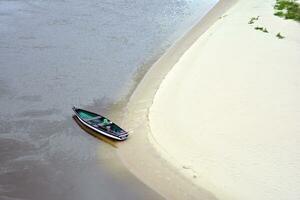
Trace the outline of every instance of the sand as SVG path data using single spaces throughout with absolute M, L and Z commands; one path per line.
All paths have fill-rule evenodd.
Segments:
M 162 157 L 158 151 L 153 146 L 150 142 L 148 137 L 150 129 L 149 125 L 148 114 L 149 109 L 152 104 L 154 96 L 161 82 L 165 76 L 183 54 L 197 39 L 203 33 L 227 10 L 237 1 L 235 0 L 221 0 L 214 8 L 191 29 L 171 47 L 149 70 L 134 91 L 127 105 L 123 122 L 118 123 L 131 133 L 126 141 L 119 144 L 117 150 L 120 157 L 129 170 L 147 185 L 167 199 L 216 199 L 212 193 L 192 182 L 181 173 L 179 173 L 177 168 Z M 114 120 L 119 116 L 113 116 Z
M 273 15 L 274 0 L 239 0 L 237 4 L 229 10 L 212 26 L 192 44 L 166 76 L 160 85 L 155 95 L 153 103 L 148 114 L 150 126 L 149 139 L 161 156 L 175 167 L 191 181 L 197 185 L 211 192 L 219 199 L 290 199 L 300 199 L 300 193 L 300 63 L 300 24 L 291 20 L 284 20 Z M 257 26 L 267 27 L 268 33 L 253 29 Z M 260 16 L 254 24 L 248 24 L 250 17 Z M 275 36 L 279 31 L 285 38 L 280 40 Z

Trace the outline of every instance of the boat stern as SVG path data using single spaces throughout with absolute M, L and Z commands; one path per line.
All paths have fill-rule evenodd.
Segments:
M 72 110 L 75 112 L 77 108 L 74 106 L 73 105 Z

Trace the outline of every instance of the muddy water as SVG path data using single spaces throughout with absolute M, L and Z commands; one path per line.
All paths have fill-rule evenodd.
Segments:
M 140 66 L 150 65 L 172 42 L 182 34 L 184 29 L 190 26 L 213 5 L 215 1 L 156 0 L 152 1 L 102 0 L 14 0 L 0 0 L 0 167 L 0 199 L 21 199 L 40 200 L 55 199 L 90 200 L 99 199 L 160 199 L 161 197 L 132 175 L 120 162 L 115 152 L 116 145 L 106 140 L 98 140 L 82 129 L 72 117 L 71 107 L 73 104 L 94 110 L 100 113 L 108 113 L 109 106 L 127 95 L 133 84 L 132 80 Z

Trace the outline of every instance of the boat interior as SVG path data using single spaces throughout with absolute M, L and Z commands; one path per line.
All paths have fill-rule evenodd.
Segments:
M 102 116 L 96 115 L 96 114 L 80 110 L 77 110 L 78 115 L 89 124 L 96 128 L 104 130 L 104 131 L 113 132 L 117 134 L 119 134 L 124 133 L 122 129 L 120 127 L 113 123 L 108 119 Z

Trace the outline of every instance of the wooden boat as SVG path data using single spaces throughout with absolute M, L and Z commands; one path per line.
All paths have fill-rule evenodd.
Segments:
M 121 128 L 117 125 L 109 120 L 109 119 L 102 116 L 98 114 L 85 110 L 74 107 L 72 108 L 75 113 L 75 116 L 86 126 L 100 134 L 107 136 L 116 140 L 124 140 L 128 138 L 128 133 Z

